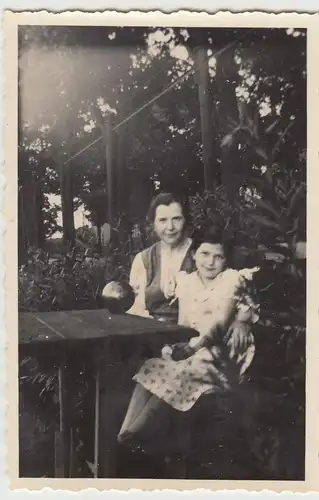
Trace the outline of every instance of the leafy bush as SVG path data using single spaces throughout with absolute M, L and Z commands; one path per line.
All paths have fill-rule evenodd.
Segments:
M 37 250 L 31 249 L 28 256 L 28 263 L 19 269 L 18 281 L 18 288 L 19 310 L 28 312 L 81 309 L 91 309 L 97 307 L 97 297 L 105 284 L 113 279 L 127 279 L 130 262 L 123 259 L 120 263 L 117 255 L 110 255 L 104 258 L 97 255 L 90 257 L 79 255 L 72 251 L 58 259 L 54 260 L 50 259 L 49 255 Z
M 221 186 L 215 186 L 211 192 L 207 192 L 202 195 L 198 194 L 192 197 L 190 201 L 191 214 L 194 227 L 200 227 L 205 222 L 210 221 L 212 224 L 221 225 L 227 230 L 232 232 L 234 229 L 233 222 L 234 216 L 237 211 L 228 201 L 225 188 Z
M 305 184 L 295 180 L 290 172 L 283 181 L 279 172 L 275 170 L 272 175 L 259 179 L 259 191 L 263 197 L 251 200 L 252 205 L 245 211 L 246 216 L 253 221 L 258 229 L 260 251 L 263 261 L 261 271 L 257 276 L 261 307 L 261 318 L 256 330 L 257 354 L 251 374 L 251 380 L 254 386 L 254 404 L 250 404 L 246 422 L 247 433 L 256 464 L 272 478 L 302 479 L 304 474 L 305 378 L 306 309 L 305 222 Z

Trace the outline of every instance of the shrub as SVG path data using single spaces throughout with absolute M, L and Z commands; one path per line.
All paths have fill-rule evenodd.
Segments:
M 108 257 L 77 255 L 74 250 L 57 259 L 50 259 L 49 255 L 37 250 L 30 249 L 28 255 L 28 263 L 19 269 L 18 281 L 18 290 L 19 310 L 32 312 L 80 309 L 91 309 L 97 307 L 97 298 L 101 290 L 107 282 L 116 279 L 127 279 L 129 262 L 125 263 L 124 258 L 120 263 L 117 255 L 110 254 Z

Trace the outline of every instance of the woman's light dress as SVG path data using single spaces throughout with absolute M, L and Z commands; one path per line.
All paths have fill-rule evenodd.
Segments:
M 136 299 L 134 304 L 128 312 L 130 314 L 149 317 L 150 314 L 145 303 L 147 303 L 153 307 L 158 300 L 158 296 L 161 296 L 163 302 L 169 304 L 169 302 L 174 295 L 176 286 L 176 277 L 185 264 L 192 241 L 190 238 L 185 238 L 178 247 L 170 249 L 164 246 L 160 241 L 157 245 L 153 245 L 155 251 L 158 252 L 157 267 L 152 270 L 153 264 L 152 260 L 146 260 L 147 267 L 152 269 L 146 269 L 142 258 L 143 252 L 136 255 L 132 264 L 130 276 L 130 283 L 136 295 Z M 148 287 L 147 278 L 148 270 L 151 270 L 152 285 Z M 196 268 L 193 261 L 192 271 Z
M 253 337 L 251 333 L 248 340 L 248 347 L 242 352 L 236 352 L 233 347 L 228 349 L 225 341 L 225 351 L 216 345 L 210 348 L 203 347 L 186 360 L 175 361 L 167 357 L 150 359 L 145 362 L 139 371 L 133 378 L 138 383 L 176 409 L 182 411 L 187 411 L 193 406 L 202 394 L 226 390 L 230 388 L 234 380 L 238 380 L 250 364 L 254 356 L 255 349 Z M 214 279 L 209 287 L 205 286 L 196 271 L 190 274 L 183 272 L 178 273 L 175 295 L 179 302 L 179 324 L 195 328 L 201 335 L 205 335 L 208 331 L 214 315 L 218 315 L 221 308 L 231 300 L 235 300 L 238 308 L 251 308 L 252 303 L 248 304 L 243 298 L 246 280 L 251 278 L 256 269 L 239 271 L 232 269 L 226 269 Z M 198 336 L 190 341 L 191 346 L 198 341 Z M 259 319 L 256 311 L 253 318 L 253 322 Z

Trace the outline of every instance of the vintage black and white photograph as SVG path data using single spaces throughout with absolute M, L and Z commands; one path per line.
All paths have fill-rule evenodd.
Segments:
M 18 224 L 19 478 L 80 478 L 295 481 L 305 481 L 306 265 L 307 99 L 307 30 L 303 28 L 258 27 L 130 26 L 30 24 L 18 25 L 18 82 L 11 82 L 18 87 Z

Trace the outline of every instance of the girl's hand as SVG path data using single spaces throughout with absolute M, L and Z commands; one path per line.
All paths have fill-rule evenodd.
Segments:
M 195 352 L 193 348 L 187 343 L 179 343 L 181 344 L 176 344 L 173 348 L 172 352 L 171 357 L 174 361 L 178 361 L 186 359 L 192 356 Z
M 163 359 L 171 359 L 173 348 L 171 346 L 167 345 L 165 345 L 162 349 L 161 354 Z
M 227 343 L 233 352 L 237 352 L 237 353 L 246 351 L 249 345 L 250 337 L 250 325 L 246 322 L 235 320 L 230 327 L 227 333 L 229 339 Z

